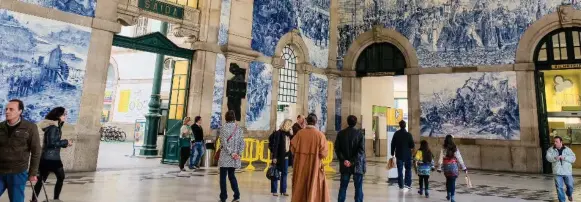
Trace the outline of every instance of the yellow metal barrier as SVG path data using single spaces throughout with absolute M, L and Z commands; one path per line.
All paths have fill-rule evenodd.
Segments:
M 259 145 L 259 141 L 255 139 L 251 138 L 246 138 L 244 139 L 245 145 L 244 151 L 242 155 L 241 160 L 249 163 L 249 164 L 245 169 L 249 171 L 253 171 L 257 169 L 252 165 L 252 162 L 259 160 L 259 156 L 258 152 L 261 146 Z
M 333 142 L 329 141 L 327 142 L 328 146 L 328 154 L 326 158 L 324 159 L 323 160 L 324 168 L 325 172 L 331 173 L 335 173 L 337 171 L 331 167 L 330 164 L 333 160 L 334 156 L 334 146 Z
M 271 157 L 271 153 L 269 149 L 269 141 L 267 140 L 262 140 L 264 141 L 260 141 L 259 147 L 258 152 L 259 150 L 259 160 L 267 164 L 265 170 L 264 168 L 264 172 L 266 172 L 270 166 L 270 165 L 272 162 Z

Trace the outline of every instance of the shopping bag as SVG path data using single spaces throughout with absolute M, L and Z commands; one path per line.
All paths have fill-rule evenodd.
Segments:
M 280 178 L 280 173 L 277 168 L 276 166 L 272 165 L 271 165 L 267 171 L 266 175 L 267 179 L 272 180 L 279 180 Z
M 38 179 L 41 184 L 42 185 L 41 190 L 44 191 L 45 198 L 46 200 L 41 202 L 48 202 L 50 201 L 47 194 L 46 189 L 44 185 L 44 183 L 41 179 L 41 177 L 38 178 Z M 35 190 L 33 185 L 32 181 L 29 180 L 31 189 L 32 189 L 33 193 L 33 194 L 36 198 L 37 201 L 41 201 L 38 196 L 38 194 L 33 190 Z
M 396 168 L 396 161 L 395 157 L 393 157 L 389 159 L 387 165 L 387 169 L 390 170 L 394 168 Z
M 469 176 L 467 174 L 465 177 L 466 184 L 468 188 L 472 188 L 473 187 Z

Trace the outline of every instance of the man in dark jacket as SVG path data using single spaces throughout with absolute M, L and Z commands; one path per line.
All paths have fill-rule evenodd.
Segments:
M 192 140 L 192 146 L 190 158 L 190 164 L 189 168 L 192 169 L 199 169 L 199 164 L 200 160 L 204 153 L 204 137 L 203 130 L 201 126 L 202 121 L 200 116 L 196 116 L 194 120 L 194 124 L 192 127 L 192 132 L 194 136 L 194 140 Z
M 363 176 L 366 171 L 365 139 L 358 129 L 356 129 L 357 119 L 355 116 L 351 115 L 347 117 L 348 127 L 345 129 L 339 132 L 335 141 L 335 152 L 340 163 L 340 170 L 341 176 L 340 187 L 338 197 L 338 202 L 344 202 L 346 199 L 346 191 L 352 174 L 353 175 L 355 190 L 355 202 L 363 202 L 363 188 L 362 190 Z
M 27 181 L 37 181 L 37 175 L 41 154 L 41 149 L 38 130 L 37 126 L 33 123 L 20 119 L 25 105 L 19 100 L 12 100 L 5 106 L 6 114 L 6 121 L 0 122 L 0 197 L 6 189 L 8 191 L 9 197 L 11 202 L 24 202 L 25 188 Z
M 411 188 L 412 178 L 412 173 L 411 169 L 412 161 L 412 151 L 414 148 L 414 141 L 412 135 L 406 131 L 406 122 L 402 120 L 399 122 L 400 130 L 396 131 L 392 139 L 391 146 L 391 155 L 393 158 L 394 154 L 397 161 L 398 179 L 398 184 L 400 189 L 408 190 Z M 404 184 L 404 179 L 403 170 L 405 167 L 405 187 Z
M 302 129 L 306 127 L 304 116 L 300 115 L 298 115 L 297 120 L 297 121 L 292 127 L 293 136 L 297 134 L 298 134 L 298 132 Z

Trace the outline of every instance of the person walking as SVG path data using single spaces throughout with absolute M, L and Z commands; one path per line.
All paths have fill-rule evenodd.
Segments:
M 37 182 L 37 176 L 41 155 L 41 147 L 37 125 L 21 118 L 24 108 L 24 102 L 14 99 L 9 101 L 5 107 L 5 115 L 6 121 L 0 122 L 0 197 L 7 189 L 10 202 L 24 202 L 25 196 L 25 188 L 27 181 L 33 182 Z
M 398 184 L 399 188 L 405 191 L 411 189 L 412 177 L 412 172 L 411 168 L 412 162 L 412 151 L 415 146 L 414 141 L 412 136 L 406 129 L 406 122 L 402 120 L 399 122 L 400 130 L 396 131 L 392 139 L 391 146 L 391 156 L 396 158 L 398 174 Z M 403 171 L 405 168 L 405 179 Z
M 274 132 L 269 139 L 269 148 L 271 153 L 273 165 L 276 165 L 277 169 L 280 173 L 280 193 L 284 196 L 288 196 L 287 191 L 288 160 L 288 158 L 290 155 L 290 140 L 292 129 L 292 120 L 286 118 L 282 123 L 279 130 Z M 271 179 L 271 192 L 274 196 L 278 196 L 277 185 L 279 180 L 275 179 Z
M 191 118 L 186 116 L 183 120 L 182 124 L 183 124 L 180 130 L 179 147 L 180 145 L 180 156 L 179 167 L 181 172 L 185 172 L 186 171 L 185 166 L 186 162 L 190 156 L 192 130 L 190 126 Z
M 62 128 L 67 118 L 67 113 L 65 108 L 61 107 L 56 107 L 49 112 L 41 122 L 39 122 L 38 126 L 44 133 L 41 159 L 39 165 L 40 181 L 37 182 L 34 187 L 34 191 L 31 202 L 36 202 L 37 198 L 36 197 L 43 187 L 42 183 L 46 182 L 48 177 L 51 172 L 55 174 L 57 179 L 55 186 L 53 200 L 59 200 L 65 177 L 65 173 L 63 168 L 63 164 L 61 159 L 60 152 L 62 148 L 66 148 L 72 146 L 72 141 L 66 139 L 62 139 Z
M 467 169 L 464 163 L 463 159 L 459 150 L 455 144 L 451 135 L 446 135 L 443 147 L 440 153 L 440 156 L 438 162 L 438 173 L 443 171 L 446 178 L 446 186 L 447 194 L 446 199 L 452 201 L 450 202 L 455 202 L 455 197 L 454 199 L 455 194 L 456 182 L 458 175 L 458 164 L 467 175 Z
M 547 161 L 551 162 L 553 171 L 555 184 L 559 202 L 565 202 L 567 197 L 569 201 L 573 201 L 574 181 L 572 174 L 572 165 L 576 160 L 576 155 L 570 148 L 563 145 L 563 139 L 559 136 L 554 136 L 554 146 L 548 149 L 546 153 L 546 157 Z M 565 187 L 567 188 L 565 192 Z
M 346 198 L 346 191 L 352 174 L 355 188 L 355 202 L 363 202 L 364 195 L 363 192 L 363 176 L 366 171 L 366 165 L 365 142 L 364 136 L 355 127 L 357 123 L 357 118 L 351 114 L 347 119 L 348 127 L 338 133 L 335 143 L 335 152 L 340 164 L 340 174 L 341 172 L 340 187 L 338 197 L 338 202 L 345 202 Z
M 201 126 L 202 122 L 202 120 L 200 116 L 196 116 L 194 120 L 194 124 L 192 127 L 192 131 L 194 136 L 194 140 L 192 142 L 192 147 L 190 159 L 190 163 L 189 168 L 192 169 L 199 169 L 199 162 L 205 151 L 204 139 L 204 135 L 203 130 Z
M 240 198 L 240 194 L 237 180 L 235 176 L 235 169 L 241 168 L 241 156 L 245 146 L 242 129 L 237 125 L 236 120 L 235 112 L 232 109 L 225 114 L 226 123 L 220 128 L 218 136 L 221 143 L 218 164 L 220 175 L 220 201 L 225 202 L 227 198 L 226 176 L 229 180 L 234 194 L 234 200 L 231 202 L 239 202 Z
M 316 128 L 317 118 L 316 114 L 309 114 L 306 120 L 308 124 L 306 128 L 300 130 L 291 141 L 291 151 L 295 156 L 293 168 L 292 185 L 292 202 L 329 202 L 330 199 L 322 161 L 328 154 L 328 150 L 327 141 L 325 135 Z
M 418 195 L 425 195 L 426 198 L 429 198 L 429 180 L 431 172 L 434 168 L 434 162 L 433 158 L 434 158 L 433 154 L 430 149 L 427 141 L 423 139 L 420 143 L 420 149 L 416 152 L 414 160 L 416 165 L 419 182 L 419 186 Z

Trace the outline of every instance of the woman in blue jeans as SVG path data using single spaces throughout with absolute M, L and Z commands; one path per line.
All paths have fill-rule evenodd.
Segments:
M 240 196 L 237 180 L 235 176 L 235 170 L 241 167 L 241 156 L 245 146 L 242 130 L 235 121 L 235 112 L 231 110 L 226 113 L 225 117 L 226 123 L 220 128 L 218 136 L 220 140 L 220 147 L 221 151 L 219 156 L 218 165 L 220 173 L 220 201 L 225 202 L 227 198 L 226 176 L 229 180 L 234 193 L 234 200 L 231 202 L 239 202 Z
M 279 130 L 274 132 L 269 138 L 269 148 L 271 153 L 273 165 L 276 165 L 277 169 L 280 173 L 280 193 L 284 196 L 288 196 L 287 191 L 287 180 L 288 170 L 290 151 L 290 141 L 292 126 L 292 120 L 286 118 L 282 123 Z M 278 184 L 278 180 L 274 178 L 271 182 L 271 192 L 274 196 L 278 196 L 277 186 Z

